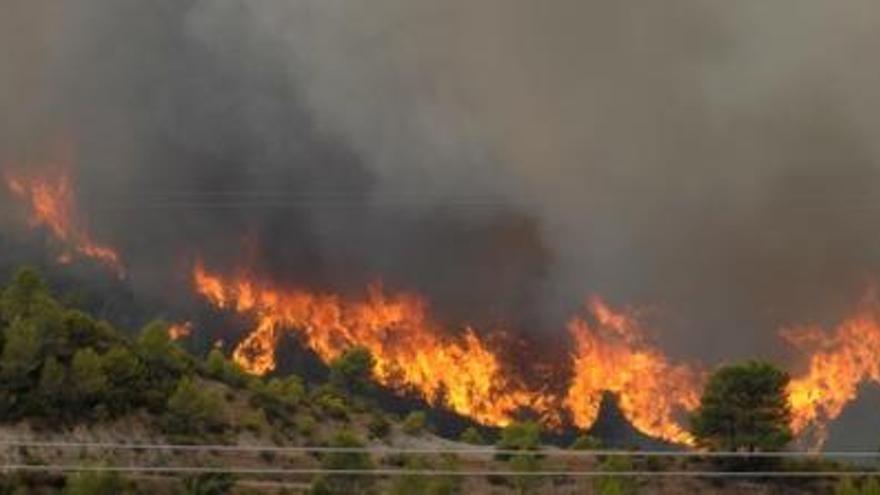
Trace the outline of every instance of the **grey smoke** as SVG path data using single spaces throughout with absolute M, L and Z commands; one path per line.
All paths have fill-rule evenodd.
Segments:
M 782 324 L 837 318 L 880 271 L 880 206 L 880 67 L 874 60 L 880 44 L 880 5 L 869 0 L 599 2 L 578 0 L 370 0 L 207 0 L 14 2 L 1 26 L 0 99 L 5 108 L 0 143 L 10 155 L 27 154 L 57 126 L 70 128 L 79 145 L 78 174 L 95 227 L 122 247 L 133 268 L 133 283 L 150 292 L 168 285 L 168 266 L 180 273 L 195 252 L 218 262 L 251 257 L 261 270 L 301 284 L 351 290 L 380 275 L 391 286 L 430 293 L 445 319 L 503 321 L 545 340 L 561 339 L 563 322 L 589 293 L 658 309 L 658 341 L 677 356 L 711 363 L 755 355 L 786 356 L 775 331 Z
M 492 1 L 415 2 L 387 0 L 368 2 L 322 1 L 204 1 L 189 16 L 195 37 L 219 53 L 227 49 L 230 32 L 242 30 L 269 46 L 315 116 L 317 125 L 348 143 L 377 179 L 371 197 L 418 192 L 443 204 L 477 196 L 507 203 L 537 219 L 540 236 L 553 255 L 542 288 L 545 309 L 557 316 L 570 312 L 585 294 L 596 291 L 618 301 L 659 304 L 685 319 L 680 335 L 668 335 L 672 347 L 706 354 L 711 359 L 769 351 L 778 345 L 773 330 L 780 322 L 833 317 L 877 271 L 879 236 L 871 229 L 877 208 L 880 72 L 872 61 L 879 41 L 880 8 L 869 2 L 713 2 L 682 0 L 661 3 Z

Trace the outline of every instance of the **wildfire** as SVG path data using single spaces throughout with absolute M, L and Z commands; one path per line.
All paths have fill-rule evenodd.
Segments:
M 255 330 L 234 350 L 233 357 L 246 371 L 263 375 L 276 367 L 275 349 L 282 334 L 288 331 L 298 332 L 304 343 L 325 361 L 331 361 L 353 346 L 363 346 L 370 350 L 375 359 L 374 373 L 378 382 L 395 390 L 417 393 L 432 405 L 442 405 L 484 424 L 502 426 L 511 422 L 516 412 L 523 408 L 541 409 L 546 406 L 547 398 L 524 388 L 508 377 L 499 359 L 473 329 L 468 328 L 455 335 L 433 323 L 427 316 L 426 305 L 420 298 L 406 294 L 387 296 L 379 286 L 371 287 L 365 300 L 350 302 L 334 295 L 321 295 L 297 290 L 285 291 L 262 285 L 246 277 L 227 279 L 208 273 L 199 265 L 194 272 L 195 284 L 200 294 L 214 305 L 254 317 L 257 322 Z
M 638 430 L 651 436 L 682 444 L 692 444 L 691 436 L 676 418 L 683 413 L 698 407 L 702 378 L 698 373 L 684 365 L 674 365 L 659 351 L 648 344 L 638 320 L 631 315 L 616 312 L 597 297 L 589 303 L 589 310 L 596 325 L 591 326 L 584 318 L 575 318 L 568 327 L 575 341 L 574 378 L 565 401 L 577 426 L 587 428 L 594 423 L 599 412 L 602 393 L 608 391 L 617 394 L 622 412 Z
M 167 332 L 170 339 L 176 341 L 188 338 L 192 335 L 193 328 L 193 324 L 190 322 L 185 322 L 183 323 L 178 323 L 169 325 Z
M 78 212 L 76 197 L 70 178 L 67 173 L 62 172 L 48 175 L 18 176 L 8 172 L 4 175 L 6 184 L 12 194 L 27 204 L 31 212 L 30 224 L 34 227 L 43 226 L 64 246 L 64 250 L 57 258 L 60 263 L 67 264 L 77 255 L 94 260 L 109 268 L 121 279 L 126 275 L 119 254 L 111 248 L 100 244 L 93 240 Z
M 564 397 L 530 388 L 511 376 L 493 347 L 471 327 L 453 334 L 430 320 L 424 300 L 409 294 L 388 295 L 378 286 L 371 287 L 363 300 L 349 301 L 333 294 L 317 294 L 300 290 L 282 290 L 246 276 L 230 278 L 210 273 L 199 264 L 192 273 L 198 293 L 215 306 L 254 318 L 255 328 L 234 350 L 232 358 L 248 372 L 262 375 L 276 369 L 276 347 L 285 332 L 295 332 L 308 347 L 327 363 L 355 345 L 368 348 L 375 358 L 374 375 L 379 383 L 400 392 L 416 392 L 432 405 L 443 406 L 486 425 L 503 426 L 511 422 L 518 411 L 527 408 L 537 412 L 552 427 L 560 424 L 560 410 L 568 410 L 575 425 L 586 430 L 596 421 L 603 392 L 616 394 L 623 415 L 642 433 L 672 442 L 693 445 L 692 437 L 681 420 L 698 406 L 705 375 L 687 364 L 674 363 L 648 340 L 642 323 L 635 313 L 617 311 L 596 297 L 588 303 L 587 314 L 574 318 L 568 325 L 575 345 L 571 358 L 573 378 Z M 846 405 L 857 397 L 859 385 L 867 381 L 880 382 L 880 304 L 868 303 L 829 333 L 815 327 L 786 331 L 785 337 L 800 348 L 811 351 L 807 373 L 793 378 L 788 389 L 793 416 L 791 429 L 803 438 L 815 437 L 817 447 L 823 442 L 827 423 L 840 415 Z
M 792 428 L 794 432 L 811 438 L 814 447 L 820 447 L 826 438 L 828 423 L 839 416 L 847 404 L 857 398 L 859 386 L 866 382 L 880 383 L 880 306 L 874 297 L 869 297 L 859 308 L 854 315 L 844 320 L 828 333 L 818 327 L 812 326 L 784 331 L 783 336 L 799 349 L 811 351 L 808 369 L 804 375 L 794 378 L 789 384 L 789 398 L 792 411 Z

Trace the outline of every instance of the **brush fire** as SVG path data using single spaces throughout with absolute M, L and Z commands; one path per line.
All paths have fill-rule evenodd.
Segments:
M 615 394 L 622 413 L 635 428 L 651 437 L 683 445 L 693 445 L 685 419 L 697 407 L 706 373 L 702 366 L 673 361 L 650 338 L 637 310 L 615 308 L 599 297 L 589 299 L 582 314 L 572 317 L 567 327 L 572 349 L 567 357 L 550 361 L 566 368 L 570 380 L 563 394 L 532 385 L 503 360 L 506 333 L 470 327 L 446 328 L 433 319 L 430 301 L 416 294 L 389 292 L 379 283 L 366 287 L 361 298 L 351 299 L 330 292 L 320 293 L 276 285 L 244 271 L 237 275 L 213 271 L 197 260 L 192 267 L 191 283 L 195 293 L 219 311 L 228 311 L 249 319 L 254 327 L 235 347 L 231 357 L 244 371 L 261 376 L 277 370 L 277 350 L 284 335 L 292 335 L 327 364 L 352 347 L 364 347 L 374 355 L 374 376 L 379 384 L 403 395 L 416 395 L 432 406 L 444 408 L 488 426 L 506 426 L 525 410 L 537 415 L 550 429 L 570 425 L 586 430 L 596 421 L 603 392 Z M 805 353 L 806 369 L 792 376 L 788 391 L 792 416 L 791 429 L 815 449 L 826 441 L 828 424 L 841 415 L 847 405 L 858 398 L 859 387 L 866 382 L 880 383 L 880 308 L 875 297 L 869 297 L 829 332 L 814 326 L 781 330 L 784 340 Z M 94 241 L 77 206 L 76 192 L 64 160 L 52 166 L 29 168 L 27 173 L 5 172 L 6 184 L 11 195 L 27 208 L 30 227 L 47 231 L 63 250 L 57 261 L 67 264 L 79 258 L 100 264 L 120 278 L 126 274 L 118 251 Z M 194 323 L 186 322 L 169 326 L 169 338 L 178 340 L 190 337 Z M 60 171 L 40 174 L 34 170 Z
M 54 160 L 47 164 L 31 164 L 9 167 L 5 175 L 7 189 L 30 209 L 29 223 L 34 227 L 44 227 L 58 243 L 61 252 L 56 259 L 63 264 L 69 264 L 77 257 L 83 257 L 94 261 L 105 267 L 120 278 L 125 278 L 125 270 L 118 253 L 113 249 L 94 240 L 78 207 L 74 186 L 69 175 L 72 157 L 69 145 L 58 147 Z M 31 170 L 47 170 L 57 170 L 54 174 L 34 174 Z M 11 170 L 28 170 L 23 173 L 16 173 Z

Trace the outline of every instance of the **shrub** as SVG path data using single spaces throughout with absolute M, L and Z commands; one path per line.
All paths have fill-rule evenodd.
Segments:
M 235 480 L 234 476 L 228 473 L 206 473 L 183 479 L 184 495 L 225 495 L 231 493 L 235 485 Z
M 391 424 L 383 414 L 379 413 L 375 413 L 371 416 L 368 427 L 371 437 L 379 439 L 383 439 L 389 436 L 391 432 Z
M 354 393 L 362 393 L 368 391 L 372 384 L 372 378 L 375 361 L 372 355 L 368 349 L 361 347 L 355 347 L 348 350 L 341 356 L 330 363 L 330 382 L 336 386 Z
M 274 399 L 283 404 L 290 406 L 296 406 L 305 398 L 306 392 L 302 381 L 298 376 L 290 375 L 282 379 L 276 378 L 272 378 L 266 386 L 267 393 Z
M 137 407 L 142 404 L 142 395 L 145 387 L 146 373 L 143 363 L 132 351 L 121 345 L 116 345 L 101 357 L 101 366 L 110 383 L 109 389 L 107 393 L 107 404 L 113 413 L 121 414 Z
M 602 448 L 602 443 L 599 439 L 589 435 L 581 435 L 571 444 L 570 449 L 573 450 L 598 450 Z
M 599 495 L 635 495 L 637 488 L 635 481 L 631 478 L 627 478 L 620 476 L 603 476 L 595 479 L 594 486 Z M 633 466 L 631 460 L 623 457 L 613 456 L 605 459 L 598 468 L 605 472 L 612 472 L 633 471 Z
M 409 435 L 417 435 L 422 433 L 426 426 L 427 420 L 426 412 L 420 411 L 414 411 L 407 415 L 403 422 L 402 427 L 403 432 Z
M 30 385 L 30 375 L 39 368 L 43 342 L 35 324 L 26 320 L 15 320 L 5 331 L 5 344 L 0 359 L 0 377 L 13 388 L 24 388 Z
M 367 475 L 358 475 L 346 474 L 344 475 L 329 475 L 320 480 L 322 493 L 339 494 L 358 494 L 370 492 L 375 482 L 374 477 Z M 323 456 L 321 465 L 326 470 L 353 470 L 357 471 L 373 469 L 373 464 L 369 454 L 361 452 L 332 452 Z M 359 448 L 365 446 L 350 430 L 342 430 L 333 437 L 330 443 L 330 447 L 345 448 Z
M 468 427 L 459 437 L 460 441 L 473 445 L 485 445 L 486 441 L 477 429 L 473 427 Z
M 118 474 L 110 472 L 88 471 L 83 471 L 71 475 L 67 477 L 63 493 L 66 495 L 117 495 L 128 492 L 129 488 L 125 482 L 120 478 Z
M 191 378 L 185 377 L 180 379 L 174 392 L 168 400 L 167 408 L 168 416 L 166 423 L 166 428 L 173 433 L 188 434 L 198 434 L 217 430 L 223 425 L 222 410 L 223 404 L 221 395 L 215 390 L 207 390 L 197 386 Z
M 40 402 L 44 413 L 51 418 L 61 413 L 61 409 L 64 403 L 64 399 L 67 394 L 66 383 L 66 378 L 67 372 L 64 366 L 53 356 L 45 360 L 41 371 L 39 385 Z
M 138 342 L 138 349 L 152 374 L 177 375 L 186 368 L 186 360 L 182 352 L 170 338 L 168 334 L 168 324 L 160 321 L 155 321 L 145 326 L 141 332 Z
M 537 450 L 541 442 L 541 428 L 539 424 L 531 421 L 516 423 L 512 424 L 502 430 L 501 437 L 497 445 L 500 450 Z
M 257 408 L 252 410 L 247 411 L 242 414 L 241 423 L 244 428 L 258 435 L 269 428 L 269 423 L 266 417 L 265 412 L 261 409 Z
M 834 495 L 880 495 L 880 482 L 875 478 L 870 478 L 862 483 L 861 484 L 857 483 L 850 477 L 845 477 L 837 483 L 834 489 Z
M 348 420 L 349 410 L 346 402 L 346 398 L 341 395 L 338 391 L 331 386 L 322 386 L 317 389 L 313 397 L 314 404 L 318 406 L 324 414 L 332 418 L 345 421 Z
M 70 367 L 71 385 L 71 390 L 77 402 L 85 406 L 105 398 L 109 386 L 109 382 L 103 368 L 100 356 L 91 348 L 79 349 L 74 355 Z
M 218 380 L 222 380 L 224 376 L 227 361 L 221 350 L 214 348 L 209 353 L 205 361 L 205 369 L 209 376 Z
M 297 430 L 302 436 L 310 437 L 314 433 L 317 426 L 317 422 L 313 416 L 307 413 L 302 413 L 295 416 L 294 422 Z

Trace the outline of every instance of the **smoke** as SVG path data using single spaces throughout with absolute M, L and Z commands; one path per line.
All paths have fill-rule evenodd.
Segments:
M 680 355 L 713 361 L 783 353 L 775 331 L 781 324 L 838 317 L 880 270 L 880 231 L 873 228 L 880 177 L 880 70 L 872 59 L 880 46 L 880 6 L 870 0 L 777 2 L 672 0 L 660 4 L 580 1 L 260 0 L 101 0 L 53 2 L 15 0 L 1 22 L 0 99 L 4 109 L 0 146 L 13 161 L 36 155 L 53 135 L 69 135 L 77 144 L 76 175 L 94 230 L 126 254 L 134 287 L 147 294 L 185 293 L 187 265 L 196 254 L 225 266 L 244 264 L 288 282 L 349 292 L 380 276 L 391 286 L 427 293 L 446 319 L 505 323 L 556 339 L 561 323 L 593 291 L 615 301 L 659 307 L 662 346 Z
M 349 145 L 375 179 L 370 200 L 417 193 L 422 199 L 409 207 L 420 213 L 439 204 L 454 208 L 474 197 L 510 206 L 536 220 L 541 242 L 550 252 L 545 278 L 523 282 L 541 285 L 542 310 L 552 318 L 568 314 L 586 293 L 597 291 L 617 300 L 656 304 L 683 318 L 663 335 L 671 347 L 715 359 L 773 351 L 778 345 L 773 329 L 785 321 L 833 317 L 877 271 L 879 237 L 871 228 L 877 189 L 878 71 L 870 60 L 878 44 L 879 8 L 864 0 L 847 4 L 677 1 L 634 7 L 600 2 L 562 1 L 543 6 L 531 1 L 371 2 L 320 1 L 204 2 L 190 16 L 196 37 L 219 54 L 228 50 L 229 33 L 241 30 L 270 47 L 321 128 Z M 475 214 L 468 208 L 455 218 L 464 222 Z

